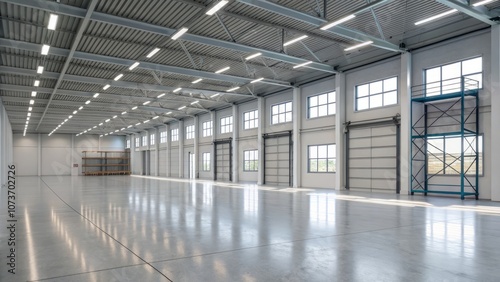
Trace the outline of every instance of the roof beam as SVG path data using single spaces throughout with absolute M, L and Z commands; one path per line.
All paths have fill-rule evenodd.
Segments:
M 252 53 L 261 52 L 265 57 L 276 60 L 296 65 L 307 62 L 307 59 L 296 57 L 281 53 L 260 48 L 245 45 L 233 42 L 221 40 L 203 36 L 186 33 L 181 37 L 185 41 L 189 41 L 201 44 L 208 45 L 245 53 Z M 164 36 L 170 36 L 177 30 L 143 22 L 98 12 L 94 12 L 90 19 L 96 21 L 114 25 L 123 26 L 129 28 L 146 32 L 158 34 Z M 53 2 L 49 2 L 40 0 L 0 0 L 2 2 L 14 4 L 64 15 L 81 18 L 84 17 L 86 11 L 85 9 Z M 332 66 L 326 64 L 314 62 L 308 66 L 317 70 L 331 73 L 335 72 Z
M 457 0 L 436 0 L 436 1 L 465 14 L 466 14 L 483 22 L 490 25 L 495 25 L 499 24 L 499 22 L 491 20 L 492 16 L 488 14 L 485 10 L 478 7 L 474 7 L 467 4 L 466 2 Z
M 66 59 L 63 67 L 52 92 L 48 103 L 41 118 L 40 119 L 38 124 L 35 130 L 37 130 L 42 122 L 45 115 L 48 110 L 53 97 L 63 80 L 63 78 L 67 70 L 75 52 L 81 40 L 84 31 L 85 31 L 88 24 L 90 20 L 90 17 L 92 14 L 98 1 L 99 0 L 92 0 L 89 4 L 84 18 L 79 27 L 77 33 L 74 38 L 70 51 Z
M 235 0 L 238 2 L 263 9 L 276 14 L 304 22 L 319 28 L 329 22 L 324 19 L 299 11 L 278 4 L 273 2 L 262 0 Z M 373 41 L 373 46 L 387 50 L 397 52 L 403 52 L 397 45 L 373 36 L 361 32 L 338 25 L 324 31 L 327 32 L 334 33 L 352 40 L 360 42 Z M 391 0 L 380 0 L 369 4 L 372 9 L 376 5 L 380 5 Z M 365 6 L 354 12 L 359 13 L 365 11 Z
M 249 84 L 254 78 L 249 78 L 222 74 L 218 74 L 210 72 L 190 69 L 173 66 L 157 64 L 148 62 L 141 62 L 137 68 L 160 72 L 172 73 L 201 78 L 228 82 L 240 84 Z M 121 58 L 75 51 L 73 57 L 73 58 L 78 59 L 113 64 L 128 67 L 137 61 L 135 60 L 123 59 Z M 0 38 L 0 47 L 4 47 L 24 50 L 36 52 L 40 52 L 42 46 L 38 44 Z M 70 50 L 61 48 L 51 47 L 48 54 L 66 57 L 70 54 Z M 278 85 L 284 87 L 292 87 L 289 82 L 270 79 L 266 79 L 261 82 L 274 85 Z M 116 85 L 120 82 L 110 79 L 108 80 L 102 80 L 104 84 Z M 251 96 L 247 94 L 223 92 L 223 93 L 242 96 Z

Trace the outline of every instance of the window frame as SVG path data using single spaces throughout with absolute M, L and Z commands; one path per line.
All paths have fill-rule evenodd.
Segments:
M 281 124 L 292 123 L 293 121 L 293 101 L 289 100 L 291 101 L 286 101 L 273 104 L 270 107 L 270 112 L 269 110 L 270 116 L 270 125 L 277 125 Z M 291 116 L 291 120 L 289 121 L 280 122 L 278 121 L 277 123 L 273 123 L 273 116 L 279 115 L 281 114 L 285 114 L 285 120 L 286 118 L 286 113 L 288 113 L 288 111 L 286 111 L 286 104 L 287 104 L 289 103 L 291 104 L 291 108 L 290 112 Z M 272 113 L 273 107 L 281 105 L 284 104 L 285 106 L 285 112 L 283 113 L 278 112 L 277 114 L 273 115 L 273 111 Z M 279 118 L 278 119 L 279 121 Z
M 130 139 L 126 139 L 125 149 L 126 147 L 126 149 L 130 149 L 131 141 Z
M 244 150 L 243 153 L 243 171 L 246 172 L 258 172 L 259 166 L 259 153 L 258 149 L 251 149 L 249 150 Z M 254 152 L 255 154 L 254 153 L 255 158 L 253 159 L 246 159 L 245 157 L 245 153 L 248 152 Z M 253 162 L 256 168 L 254 169 L 256 170 L 246 169 L 246 166 L 247 168 L 246 164 L 249 163 L 249 168 L 251 163 Z
M 178 142 L 179 140 L 179 128 L 173 128 L 175 129 L 171 129 L 171 142 Z
M 334 116 L 336 115 L 336 90 L 332 90 L 334 91 L 329 91 L 317 94 L 307 96 L 306 99 L 306 107 L 307 111 L 306 116 L 307 119 L 313 119 L 322 118 L 330 116 Z M 328 111 L 328 105 L 330 104 L 334 104 L 335 106 L 335 112 L 334 114 L 330 114 L 319 116 L 319 115 L 315 117 L 310 117 L 310 108 L 311 110 L 310 102 L 310 98 L 314 97 L 318 97 L 321 95 L 327 94 L 327 98 L 329 93 L 335 93 L 334 95 L 335 97 L 335 102 L 331 103 L 321 104 L 314 106 L 319 108 L 319 106 L 326 105 Z
M 185 140 L 190 140 L 195 138 L 195 128 L 194 123 L 193 125 L 189 125 L 185 127 L 185 132 L 186 130 L 185 136 Z
M 447 164 L 446 159 L 446 139 L 455 138 L 461 138 L 461 136 L 442 136 L 438 137 L 433 137 L 429 139 L 443 139 L 443 152 L 439 155 L 443 157 L 442 165 L 443 163 L 443 169 L 441 173 L 429 173 L 429 154 L 430 153 L 426 152 L 426 173 L 429 175 L 434 175 L 437 177 L 460 177 L 460 173 L 446 173 L 447 168 L 446 165 Z M 479 178 L 484 176 L 484 134 L 478 134 L 478 140 L 482 141 L 479 143 L 482 150 L 478 152 L 479 164 L 480 172 L 479 170 L 477 174 Z M 465 176 L 474 176 L 474 173 L 469 173 Z M 471 137 L 475 137 L 473 136 L 466 136 L 462 138 Z M 467 142 L 465 142 L 465 146 L 467 146 Z M 452 169 L 449 166 L 448 169 Z
M 151 133 L 153 134 L 150 134 L 149 141 L 150 141 L 149 145 L 155 145 L 156 142 L 155 137 L 155 133 Z
M 211 171 L 211 153 L 209 152 L 203 152 L 202 155 L 202 166 L 201 171 L 202 171 L 206 172 Z M 208 156 L 208 160 L 204 157 Z M 204 169 L 206 168 L 207 165 L 208 169 Z
M 202 122 L 202 137 L 209 137 L 213 135 L 213 121 L 211 120 L 207 121 Z M 210 125 L 209 127 L 205 127 L 205 124 L 209 124 Z
M 136 148 L 141 146 L 140 141 L 141 141 L 140 137 L 135 137 L 135 146 Z
M 361 112 L 380 109 L 398 106 L 400 102 L 399 91 L 399 84 L 400 80 L 399 75 L 393 75 L 387 77 L 370 81 L 355 85 L 354 88 L 354 101 L 353 105 L 354 107 L 354 112 Z M 372 96 L 382 95 L 382 106 L 376 107 L 370 107 L 370 99 L 368 99 L 368 108 L 360 110 L 358 110 L 358 87 L 363 86 L 368 84 L 368 95 L 360 98 L 366 98 L 366 97 L 370 98 Z M 396 91 L 396 103 L 387 105 L 383 105 L 383 98 L 386 93 L 394 92 Z M 396 90 L 385 91 L 384 90 L 384 81 L 387 80 L 392 79 L 396 77 Z M 382 92 L 371 95 L 370 93 L 369 85 L 376 82 L 382 82 Z
M 250 110 L 245 112 L 244 111 L 242 115 L 243 119 L 242 118 L 243 122 L 242 124 L 243 130 L 250 130 L 258 128 L 259 126 L 258 121 L 259 123 L 259 114 L 258 109 L 253 109 L 255 110 Z M 253 119 L 245 120 L 245 114 L 249 113 L 253 112 L 254 112 L 254 117 Z M 246 128 L 245 126 L 246 122 L 249 122 L 250 125 L 253 121 L 253 124 L 256 126 L 254 127 Z
M 442 83 L 443 81 L 442 76 L 443 70 L 442 72 L 442 67 L 458 63 L 460 63 L 460 79 L 463 75 L 464 77 L 463 71 L 463 67 L 462 65 L 464 61 L 472 60 L 474 59 L 481 58 L 482 67 L 482 71 L 465 75 L 466 76 L 470 76 L 474 75 L 481 74 L 481 84 L 479 88 L 478 86 L 478 90 L 483 90 L 484 88 L 484 56 L 482 55 L 478 55 L 470 57 L 445 63 L 444 64 L 436 65 L 426 68 L 423 69 L 422 78 L 425 91 L 425 97 L 431 97 L 435 96 L 446 95 L 447 94 L 442 94 L 442 90 L 443 86 Z M 440 90 L 439 95 L 435 95 L 427 96 L 427 71 L 436 68 L 440 68 Z M 435 82 L 429 82 L 432 83 L 437 83 Z
M 331 158 L 328 157 L 328 147 L 327 148 L 327 154 L 326 158 L 320 158 L 319 156 L 315 158 L 311 158 L 310 155 L 310 147 L 329 146 L 333 144 L 335 153 L 336 155 L 336 143 L 330 143 L 328 144 L 316 144 L 308 145 L 307 148 L 307 172 L 310 173 L 330 174 L 334 174 L 336 173 L 337 163 L 337 157 Z M 314 159 L 318 162 L 319 159 L 326 159 L 326 171 L 311 171 L 310 160 Z M 328 171 L 328 161 L 329 159 L 333 159 L 335 164 L 334 171 Z
M 160 134 L 160 144 L 167 143 L 168 133 L 167 131 L 161 131 Z
M 142 147 L 147 146 L 148 136 L 149 135 L 143 135 L 141 139 L 142 143 L 142 145 L 141 143 Z
M 229 134 L 233 132 L 234 130 L 234 119 L 232 115 L 227 116 L 223 117 L 222 117 L 218 120 L 220 121 L 219 125 L 219 130 L 220 134 Z M 230 118 L 231 123 L 230 124 L 222 125 L 222 120 L 227 118 Z M 223 125 L 224 127 L 228 127 L 229 126 L 231 130 L 226 132 L 222 132 Z

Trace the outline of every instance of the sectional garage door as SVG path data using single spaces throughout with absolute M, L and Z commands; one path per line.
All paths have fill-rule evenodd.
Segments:
M 232 158 L 231 154 L 232 146 L 231 148 L 232 143 L 232 139 L 226 139 L 224 140 L 216 140 L 214 143 L 215 159 L 214 157 L 215 180 L 220 181 L 231 181 L 232 179 L 231 166 L 232 168 Z
M 389 191 L 399 193 L 399 157 L 398 153 L 399 147 L 399 126 L 392 121 L 368 125 L 354 125 L 348 127 L 347 140 L 347 181 L 346 185 L 348 189 L 372 191 Z
M 292 186 L 292 158 L 293 154 L 292 150 L 291 131 L 290 132 L 271 134 L 263 134 L 264 144 L 264 184 L 268 185 L 285 186 Z
M 173 147 L 171 148 L 170 161 L 170 176 L 173 177 L 179 177 L 179 173 L 180 171 L 179 166 L 180 168 L 179 159 L 179 147 Z

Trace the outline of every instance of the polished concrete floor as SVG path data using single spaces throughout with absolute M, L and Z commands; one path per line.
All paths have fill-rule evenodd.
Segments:
M 0 230 L 0 281 L 246 281 L 500 281 L 500 204 L 484 201 L 401 196 L 385 194 L 337 193 L 331 190 L 288 189 L 247 185 L 217 184 L 209 182 L 127 176 L 103 177 L 18 177 L 16 191 L 16 275 L 8 273 L 7 259 L 9 231 L 5 227 Z M 7 226 L 6 188 L 1 188 L 0 221 Z

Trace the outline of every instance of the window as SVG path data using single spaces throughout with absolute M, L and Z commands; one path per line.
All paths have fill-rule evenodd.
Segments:
M 244 151 L 244 171 L 257 171 L 258 169 L 258 150 L 246 150 L 248 151 Z
M 221 134 L 233 132 L 233 117 L 231 116 L 228 117 L 225 117 L 220 119 L 220 132 Z
M 285 102 L 285 103 L 274 105 L 271 108 L 271 124 L 276 124 L 280 123 L 291 122 L 292 120 L 292 102 Z
M 398 93 L 398 82 L 397 77 L 394 77 L 386 79 L 377 81 L 361 85 L 356 86 L 356 111 L 364 110 L 397 104 L 398 102 L 397 91 Z
M 479 57 L 470 59 L 437 67 L 428 69 L 425 70 L 425 82 L 426 96 L 432 96 L 461 92 L 461 77 L 465 76 L 464 85 L 465 89 L 471 90 L 474 89 L 482 88 L 482 57 Z
M 245 112 L 243 115 L 244 125 L 244 129 L 248 129 L 257 128 L 258 126 L 258 110 L 252 110 L 254 111 Z
M 328 144 L 326 145 L 314 145 L 308 146 L 308 171 L 314 173 L 331 173 L 336 171 L 336 151 L 335 144 Z
M 126 147 L 127 149 L 130 148 L 130 139 L 127 139 L 126 142 Z
M 167 131 L 162 131 L 164 132 L 160 132 L 160 143 L 166 143 L 167 141 Z
M 211 162 L 210 161 L 210 153 L 203 153 L 202 156 L 202 170 L 205 171 L 210 171 L 210 166 Z
M 141 138 L 137 137 L 135 139 L 135 145 L 136 147 L 140 147 L 140 139 Z
M 427 146 L 427 165 L 429 174 L 455 175 L 459 175 L 461 170 L 461 162 L 460 158 L 461 154 L 461 137 L 457 136 L 447 136 L 443 137 L 429 138 Z M 473 137 L 464 137 L 464 169 L 467 174 L 476 174 L 476 158 L 475 154 L 476 144 L 476 138 L 472 136 Z M 478 174 L 482 175 L 483 171 L 483 136 L 478 137 L 479 170 Z
M 336 91 L 327 93 L 308 97 L 308 118 L 313 118 L 331 115 L 334 115 L 336 112 Z
M 171 132 L 171 141 L 178 141 L 179 136 L 177 135 L 179 134 L 178 131 L 179 133 L 178 129 L 172 129 Z
M 211 121 L 205 121 L 207 122 L 203 122 L 202 127 L 202 131 L 203 137 L 207 137 L 212 136 L 212 134 L 213 122 Z
M 194 125 L 191 125 L 186 127 L 186 139 L 194 139 L 195 132 L 195 128 Z
M 151 134 L 150 137 L 150 145 L 155 145 L 155 134 Z
M 142 146 L 147 146 L 147 136 L 145 135 L 143 136 L 142 137 Z

